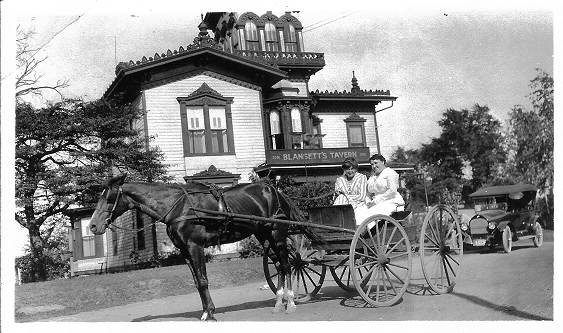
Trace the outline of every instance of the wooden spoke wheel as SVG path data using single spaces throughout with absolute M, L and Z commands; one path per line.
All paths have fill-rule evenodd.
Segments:
M 421 229 L 419 253 L 424 276 L 431 289 L 435 292 L 441 294 L 451 292 L 454 288 L 459 271 L 463 254 L 463 237 L 458 219 L 454 212 L 448 207 L 444 205 L 439 205 L 432 208 L 426 215 Z
M 342 265 L 335 267 L 329 267 L 331 274 L 333 277 L 335 282 L 339 286 L 344 290 L 350 292 L 357 290 L 354 286 L 348 262 L 347 262 Z
M 404 228 L 393 218 L 383 215 L 374 215 L 363 222 L 356 230 L 351 244 L 349 262 L 349 267 L 354 285 L 361 297 L 368 303 L 377 307 L 394 305 L 401 298 L 406 291 L 409 284 L 412 264 L 412 255 L 410 242 Z
M 543 243 L 543 229 L 540 223 L 538 222 L 536 222 L 534 228 L 534 234 L 533 243 L 535 247 L 540 247 Z
M 512 248 L 512 232 L 509 226 L 507 225 L 504 229 L 502 235 L 502 237 L 503 249 L 505 253 L 510 253 Z
M 313 265 L 312 261 L 315 255 L 318 251 L 311 248 L 309 239 L 302 235 L 293 235 L 288 238 L 289 262 L 291 269 L 292 288 L 294 292 L 296 302 L 305 302 L 318 293 L 324 280 L 326 273 L 326 266 Z M 267 244 L 264 249 L 263 264 L 264 271 L 267 282 L 271 290 L 276 294 L 280 268 L 280 262 L 270 244 Z

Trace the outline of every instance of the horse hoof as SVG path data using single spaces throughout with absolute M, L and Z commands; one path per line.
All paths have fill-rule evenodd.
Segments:
M 286 311 L 284 312 L 288 313 L 286 314 L 293 313 L 296 311 L 296 305 L 293 303 L 288 303 L 287 306 Z
M 272 313 L 279 313 L 283 311 L 284 311 L 284 307 L 283 303 L 276 303 L 273 309 L 272 308 Z
M 200 317 L 200 321 L 217 321 L 214 316 L 206 312 L 204 314 L 203 312 L 201 319 Z

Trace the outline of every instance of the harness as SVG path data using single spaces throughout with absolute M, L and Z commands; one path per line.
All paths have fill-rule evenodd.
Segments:
M 228 205 L 224 199 L 223 193 L 223 189 L 214 184 L 204 184 L 209 189 L 200 191 L 188 191 L 183 186 L 179 186 L 183 193 L 178 197 L 167 211 L 161 216 L 149 207 L 143 204 L 126 197 L 130 209 L 137 208 L 153 218 L 155 221 L 142 228 L 127 228 L 112 224 L 117 203 L 123 194 L 122 186 L 119 186 L 114 202 L 110 205 L 109 200 L 111 190 L 109 187 L 105 198 L 108 203 L 108 207 L 105 211 L 110 214 L 105 220 L 105 227 L 113 231 L 114 228 L 132 232 L 138 232 L 158 223 L 167 224 L 172 224 L 190 220 L 200 220 L 204 219 L 194 208 L 196 207 L 192 201 L 191 195 L 196 194 L 211 194 L 217 200 L 218 206 L 218 211 L 231 213 L 232 209 Z M 194 214 L 181 216 L 167 223 L 165 221 L 166 217 L 173 211 L 184 198 L 188 199 L 190 210 Z M 232 217 L 226 216 L 218 229 L 219 237 L 227 230 L 232 221 Z

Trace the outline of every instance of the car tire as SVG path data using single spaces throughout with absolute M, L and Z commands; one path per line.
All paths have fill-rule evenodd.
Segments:
M 503 229 L 502 238 L 503 248 L 505 253 L 509 253 L 511 252 L 512 244 L 512 234 L 511 230 L 509 226 L 506 226 L 504 230 Z
M 540 223 L 538 222 L 536 222 L 534 228 L 534 234 L 533 243 L 535 247 L 540 247 L 543 243 L 543 229 Z

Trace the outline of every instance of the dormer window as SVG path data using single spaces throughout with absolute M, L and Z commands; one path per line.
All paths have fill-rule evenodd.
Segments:
M 297 46 L 297 38 L 295 28 L 292 23 L 288 23 L 284 31 L 284 37 L 285 51 L 288 52 L 296 52 L 298 51 Z
M 260 46 L 258 34 L 258 31 L 255 23 L 251 21 L 247 21 L 245 24 L 245 29 L 246 48 L 247 50 L 260 51 Z
M 278 51 L 277 32 L 276 28 L 274 24 L 268 21 L 265 25 L 265 33 L 266 51 Z

